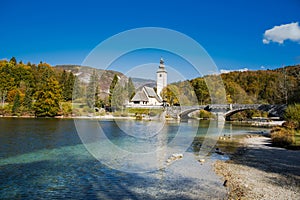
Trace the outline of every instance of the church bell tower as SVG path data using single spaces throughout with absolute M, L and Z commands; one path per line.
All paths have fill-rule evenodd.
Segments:
M 157 72 L 157 93 L 160 98 L 163 99 L 160 95 L 160 94 L 163 89 L 163 88 L 167 86 L 167 71 L 166 71 L 163 58 L 160 59 L 160 64 L 158 69 Z

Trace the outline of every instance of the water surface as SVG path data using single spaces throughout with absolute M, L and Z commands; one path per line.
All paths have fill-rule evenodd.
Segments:
M 0 118 L 0 199 L 195 199 L 222 198 L 226 193 L 221 181 L 213 172 L 211 168 L 211 162 L 201 165 L 197 160 L 195 148 L 189 148 L 184 158 L 158 170 L 144 173 L 128 173 L 113 169 L 95 159 L 86 149 L 82 143 L 76 131 L 73 120 L 57 119 L 34 119 Z M 131 126 L 132 121 L 100 121 L 99 123 L 105 132 L 106 136 L 115 144 L 128 150 L 132 150 L 131 146 L 136 144 L 136 138 L 128 135 L 120 128 L 120 123 L 124 126 Z M 166 135 L 165 139 L 168 144 L 175 137 L 180 125 L 183 134 L 198 128 L 197 136 L 205 135 L 208 127 L 208 122 L 201 122 L 194 121 L 187 123 L 166 123 L 161 131 Z M 257 129 L 234 126 L 226 124 L 224 133 L 233 135 L 239 132 L 245 132 Z M 140 135 L 146 140 L 152 138 L 154 145 L 157 141 L 150 135 Z

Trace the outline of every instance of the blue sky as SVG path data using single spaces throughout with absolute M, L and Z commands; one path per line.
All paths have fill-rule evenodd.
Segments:
M 160 1 L 156 0 L 146 1 L 92 1 L 88 0 L 82 1 L 58 1 L 54 0 L 48 1 L 3 1 L 1 4 L 0 20 L 1 24 L 0 45 L 0 59 L 14 57 L 25 62 L 39 63 L 41 60 L 52 65 L 61 64 L 81 64 L 90 51 L 102 41 L 120 32 L 139 27 L 162 27 L 175 30 L 184 33 L 202 45 L 215 62 L 219 69 L 233 70 L 242 68 L 259 69 L 263 66 L 270 69 L 286 65 L 300 64 L 300 41 L 298 37 L 281 41 L 277 36 L 283 33 L 276 29 L 268 32 L 268 37 L 263 44 L 264 32 L 277 26 L 300 22 L 300 0 L 256 1 L 227 0 L 223 1 L 193 1 L 189 0 L 179 1 Z M 157 62 L 158 58 L 152 62 Z

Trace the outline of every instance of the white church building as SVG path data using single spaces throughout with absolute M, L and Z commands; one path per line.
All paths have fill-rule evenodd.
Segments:
M 134 106 L 158 106 L 162 105 L 163 101 L 162 96 L 161 98 L 160 94 L 163 89 L 163 88 L 167 86 L 167 72 L 165 68 L 164 61 L 161 57 L 159 67 L 156 73 L 157 73 L 157 77 L 156 84 L 157 92 L 155 92 L 154 88 L 149 87 L 145 86 L 141 89 L 143 90 L 138 91 L 130 101 L 129 105 Z

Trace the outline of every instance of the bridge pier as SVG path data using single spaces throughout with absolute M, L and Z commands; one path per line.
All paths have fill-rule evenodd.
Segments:
M 218 112 L 216 113 L 212 113 L 217 117 L 217 121 L 225 121 L 226 120 L 225 117 L 224 113 Z

